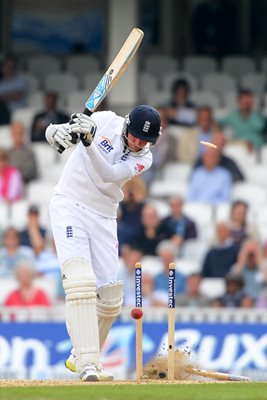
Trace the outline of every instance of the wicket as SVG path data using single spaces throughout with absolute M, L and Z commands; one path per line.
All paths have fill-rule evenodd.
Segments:
M 136 320 L 136 379 L 139 380 L 142 378 L 143 374 L 143 361 L 142 340 L 142 330 L 143 332 L 142 325 L 142 318 Z M 142 311 L 142 265 L 139 261 L 135 265 L 135 307 L 141 309 Z

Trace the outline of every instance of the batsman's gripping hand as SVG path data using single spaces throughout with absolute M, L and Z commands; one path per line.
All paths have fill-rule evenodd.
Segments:
M 55 148 L 58 152 L 62 153 L 64 150 L 73 146 L 77 143 L 78 139 L 78 135 L 71 130 L 69 123 L 65 123 L 67 124 L 51 124 L 47 127 L 46 132 L 46 138 L 50 145 Z
M 86 147 L 90 146 L 94 138 L 96 131 L 97 127 L 95 123 L 92 118 L 86 115 L 81 113 L 76 113 L 78 114 L 73 114 L 71 117 L 70 125 L 71 129 L 72 132 L 79 135 L 82 142 L 85 147 Z

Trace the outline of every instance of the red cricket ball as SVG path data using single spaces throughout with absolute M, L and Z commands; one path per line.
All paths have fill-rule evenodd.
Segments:
M 133 308 L 135 309 L 132 309 L 131 313 L 131 317 L 134 319 L 138 320 L 138 319 L 142 318 L 143 314 L 143 313 L 142 309 L 138 308 Z

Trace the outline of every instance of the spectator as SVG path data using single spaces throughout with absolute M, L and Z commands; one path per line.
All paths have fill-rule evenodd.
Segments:
M 263 115 L 258 111 L 254 111 L 254 98 L 252 92 L 244 89 L 240 91 L 238 99 L 238 108 L 226 116 L 222 118 L 219 122 L 222 127 L 230 128 L 233 133 L 233 138 L 242 140 L 246 142 L 249 150 L 252 150 L 253 148 L 257 149 L 264 144 L 264 136 L 265 120 Z
M 22 230 L 20 236 L 21 240 L 21 244 L 25 246 L 31 247 L 36 255 L 37 255 L 45 248 L 46 229 L 40 225 L 40 218 L 39 211 L 38 207 L 34 205 L 31 205 L 28 210 L 27 219 L 27 227 L 23 230 Z
M 232 180 L 233 183 L 244 180 L 244 176 L 243 174 L 234 160 L 227 156 L 223 154 L 223 151 L 226 143 L 226 139 L 224 134 L 223 131 L 216 129 L 218 130 L 214 131 L 209 141 L 215 145 L 217 146 L 217 151 L 219 154 L 219 166 L 224 168 L 230 172 Z M 203 162 L 201 157 L 199 157 L 196 162 L 194 168 L 200 167 L 203 163 Z
M 21 306 L 25 307 L 36 306 L 51 306 L 50 301 L 45 291 L 39 288 L 35 287 L 34 282 L 35 272 L 33 266 L 29 263 L 24 261 L 18 264 L 15 269 L 16 277 L 19 287 L 15 290 L 10 293 L 4 303 L 5 306 Z
M 14 274 L 15 265 L 22 261 L 27 260 L 33 263 L 34 261 L 34 254 L 31 248 L 26 246 L 21 245 L 19 232 L 13 228 L 9 228 L 4 232 L 3 241 L 3 246 L 0 250 L 0 276 L 4 277 L 5 276 L 9 276 Z
M 202 268 L 202 277 L 214 278 L 215 277 L 225 277 L 237 260 L 239 250 L 239 246 L 234 243 L 230 236 L 230 232 L 229 228 L 227 224 L 222 222 L 223 223 L 217 223 L 216 228 L 216 242 L 210 249 L 205 256 Z
M 176 233 L 180 239 L 181 245 L 185 241 L 189 239 L 193 239 L 197 238 L 197 231 L 195 222 L 186 216 L 183 212 L 183 206 L 184 202 L 181 197 L 172 197 L 170 200 L 171 214 L 164 219 L 163 222 L 170 226 Z
M 190 86 L 188 82 L 184 79 L 180 79 L 175 81 L 172 88 L 172 97 L 169 108 L 167 113 L 169 122 L 176 125 L 189 127 L 195 125 L 196 121 L 196 114 L 195 105 L 189 100 L 190 92 Z
M 207 307 L 210 305 L 210 301 L 207 297 L 200 293 L 200 289 L 201 277 L 199 274 L 195 273 L 194 274 L 190 274 L 186 279 L 186 288 L 185 293 L 179 294 L 176 298 L 176 306 L 181 307 L 188 307 L 192 308 Z
M 224 168 L 219 165 L 220 155 L 218 151 L 212 148 L 208 148 L 203 155 L 203 165 L 196 168 L 192 173 L 189 185 L 187 200 L 194 202 L 201 202 L 215 205 L 220 203 L 229 201 L 232 187 L 232 181 L 230 173 Z
M 238 200 L 233 202 L 231 206 L 230 219 L 230 224 L 229 222 L 230 230 L 230 235 L 234 242 L 239 245 L 246 239 L 249 238 L 256 237 L 256 231 L 254 227 L 248 224 L 247 220 L 248 204 L 244 201 Z
M 52 277 L 60 281 L 62 287 L 61 279 L 61 275 L 59 263 L 57 256 L 54 240 L 51 234 L 45 237 L 45 246 L 43 250 L 38 253 L 35 257 L 35 261 L 36 271 L 39 275 Z
M 169 240 L 162 240 L 158 245 L 156 250 L 157 254 L 160 258 L 162 264 L 163 270 L 155 276 L 154 296 L 157 301 L 157 305 L 163 306 L 168 304 L 168 286 L 169 268 L 169 264 L 176 261 L 176 258 L 178 254 L 177 248 L 175 244 Z M 184 293 L 186 280 L 185 275 L 176 270 L 176 295 Z
M 187 132 L 187 131 L 179 136 L 179 160 L 183 162 L 191 163 L 196 160 L 197 156 L 202 156 L 205 150 L 204 146 L 200 144 L 200 141 L 206 141 L 210 142 L 214 127 L 214 123 L 212 109 L 206 106 L 198 108 L 197 113 L 197 121 L 195 128 Z
M 6 104 L 10 112 L 12 112 L 17 109 L 26 106 L 26 99 L 28 90 L 28 86 L 26 80 L 17 73 L 17 69 L 16 62 L 14 57 L 9 56 L 3 61 L 2 66 L 2 76 L 0 82 L 0 102 Z
M 176 153 L 176 149 L 177 143 L 175 137 L 170 133 L 168 128 L 167 113 L 166 109 L 161 108 L 160 110 L 162 132 L 156 146 L 154 146 L 150 149 L 153 155 L 153 162 L 151 167 L 142 174 L 142 177 L 147 186 L 149 186 L 157 176 L 161 173 L 163 168 L 167 162 L 174 161 L 177 159 Z
M 24 190 L 23 180 L 21 174 L 18 169 L 14 167 L 9 164 L 8 153 L 4 149 L 0 148 L 0 201 L 4 201 L 11 202 L 22 199 L 23 195 L 23 188 Z
M 38 178 L 38 174 L 37 161 L 34 153 L 31 147 L 25 143 L 25 128 L 22 123 L 16 122 L 11 125 L 11 132 L 13 141 L 13 145 L 9 151 L 9 160 L 11 164 L 19 170 L 22 176 L 24 183 L 29 183 L 30 181 Z
M 123 188 L 124 198 L 119 206 L 118 217 L 118 238 L 120 246 L 127 243 L 130 244 L 133 238 L 141 228 L 141 212 L 143 208 L 144 204 L 144 200 L 146 196 L 146 186 L 143 181 L 138 175 L 126 183 Z
M 144 255 L 156 255 L 156 247 L 162 240 L 167 239 L 171 239 L 179 245 L 180 239 L 176 234 L 175 229 L 171 227 L 160 219 L 156 209 L 152 204 L 147 204 L 142 208 L 141 219 L 142 227 L 133 239 L 133 243 L 139 248 L 141 249 Z
M 237 263 L 232 267 L 232 272 L 241 276 L 244 280 L 244 290 L 247 295 L 255 301 L 263 287 L 267 282 L 267 270 L 264 265 L 263 259 L 263 255 L 259 244 L 256 240 L 248 239 L 243 244 L 241 248 L 238 256 Z
M 253 300 L 245 294 L 244 289 L 244 280 L 242 276 L 234 274 L 228 274 L 225 278 L 226 286 L 226 290 L 225 294 L 213 301 L 212 305 L 215 307 L 235 307 L 233 308 L 244 307 L 249 308 L 254 306 Z
M 33 119 L 31 131 L 31 142 L 46 142 L 45 133 L 46 128 L 50 124 L 58 124 L 67 123 L 70 119 L 68 115 L 58 109 L 57 105 L 58 95 L 54 92 L 46 92 L 44 99 L 45 104 L 44 106 L 44 110 L 36 114 Z

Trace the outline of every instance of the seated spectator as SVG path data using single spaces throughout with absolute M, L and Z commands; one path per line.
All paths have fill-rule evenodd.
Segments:
M 19 170 L 22 176 L 23 180 L 26 184 L 31 181 L 38 178 L 38 174 L 37 161 L 34 152 L 31 147 L 25 143 L 25 128 L 22 123 L 16 122 L 11 125 L 11 131 L 13 142 L 13 146 L 8 150 L 9 159 L 10 163 Z
M 238 257 L 237 262 L 232 268 L 232 272 L 241 276 L 244 280 L 244 292 L 251 298 L 255 301 L 264 285 L 266 285 L 267 281 L 267 270 L 264 265 L 263 259 L 263 255 L 259 244 L 256 240 L 248 239 L 243 244 L 240 250 Z
M 252 226 L 248 224 L 247 220 L 248 204 L 241 200 L 237 200 L 232 203 L 231 208 L 230 219 L 229 223 L 230 229 L 230 235 L 234 242 L 239 245 L 246 239 L 249 238 L 256 237 L 256 229 Z
M 190 179 L 187 200 L 189 201 L 207 203 L 215 205 L 224 202 L 230 201 L 230 198 L 232 186 L 232 179 L 230 173 L 223 167 L 219 166 L 220 154 L 214 148 L 208 148 L 203 155 L 203 165 L 198 167 L 193 171 Z
M 178 254 L 177 248 L 175 244 L 169 240 L 162 240 L 158 245 L 156 250 L 157 254 L 160 258 L 162 265 L 162 272 L 155 275 L 154 282 L 155 282 L 154 289 L 154 296 L 157 302 L 157 305 L 163 306 L 168 304 L 168 290 L 169 268 L 169 264 L 176 261 L 176 258 Z M 185 276 L 178 271 L 176 271 L 176 295 L 184 293 L 186 280 Z
M 253 300 L 249 296 L 245 294 L 244 289 L 244 279 L 239 275 L 233 274 L 229 274 L 225 277 L 226 285 L 226 293 L 212 302 L 212 307 L 232 307 L 237 308 L 241 307 L 250 308 L 254 306 Z
M 20 171 L 9 163 L 8 153 L 4 149 L 0 148 L 0 201 L 12 202 L 18 200 L 22 199 L 24 186 L 22 177 Z
M 27 219 L 27 225 L 25 229 L 21 231 L 20 236 L 20 240 L 22 245 L 30 247 L 34 252 L 36 256 L 40 254 L 40 252 L 44 250 L 45 246 L 46 230 L 45 228 L 41 226 L 40 221 L 39 210 L 37 206 L 31 205 L 28 210 Z
M 48 235 L 45 239 L 45 246 L 35 257 L 35 261 L 36 271 L 38 275 L 44 276 L 48 276 L 56 279 L 62 281 L 61 276 L 61 272 L 59 262 L 57 256 L 54 239 L 53 239 L 52 235 Z
M 191 130 L 185 132 L 179 136 L 179 143 L 178 147 L 179 151 L 179 160 L 182 162 L 191 163 L 196 160 L 197 156 L 202 156 L 206 148 L 199 141 L 206 141 L 210 142 L 211 138 L 214 128 L 214 123 L 212 109 L 209 107 L 200 107 L 197 111 L 197 119 L 195 128 Z
M 49 92 L 45 94 L 44 102 L 45 102 L 43 111 L 39 112 L 34 116 L 31 129 L 31 142 L 46 142 L 45 133 L 46 128 L 50 124 L 58 124 L 67 123 L 70 119 L 68 115 L 61 111 L 57 107 L 57 103 L 58 97 L 55 92 Z
M 26 246 L 22 246 L 20 243 L 20 237 L 19 233 L 16 229 L 12 228 L 8 228 L 4 233 L 3 238 L 3 246 L 0 250 L 0 275 L 1 277 L 14 275 L 14 270 L 16 265 L 22 261 L 26 260 L 34 264 L 34 254 L 31 248 Z
M 208 278 L 225 277 L 230 270 L 232 266 L 236 263 L 239 251 L 239 246 L 234 243 L 230 236 L 230 231 L 228 225 L 225 223 L 217 223 L 216 228 L 216 242 L 210 249 L 205 256 L 202 268 L 202 277 Z
M 132 244 L 124 244 L 121 249 L 121 253 L 122 265 L 119 271 L 118 275 L 118 279 L 124 281 L 124 297 L 123 304 L 127 306 L 135 304 L 135 264 L 141 261 L 143 254 L 139 248 Z
M 26 81 L 23 77 L 18 74 L 16 62 L 14 57 L 9 56 L 3 61 L 1 71 L 2 72 L 0 82 L 0 102 L 6 104 L 6 105 L 11 113 L 15 110 L 22 107 L 26 107 L 26 100 L 28 92 L 28 86 Z
M 34 282 L 35 272 L 33 266 L 29 263 L 24 261 L 20 263 L 16 266 L 15 272 L 19 287 L 10 293 L 4 303 L 5 306 L 20 306 L 24 307 L 37 306 L 44 306 L 46 307 L 51 305 L 48 296 L 43 289 L 35 287 Z
M 127 243 L 130 244 L 133 238 L 141 228 L 141 212 L 143 208 L 144 204 L 144 200 L 146 196 L 146 186 L 143 181 L 138 175 L 125 184 L 123 188 L 124 198 L 119 206 L 118 215 L 118 238 L 120 246 Z
M 176 306 L 181 307 L 188 307 L 192 308 L 207 307 L 210 305 L 210 301 L 207 297 L 200 293 L 200 289 L 201 277 L 199 274 L 195 273 L 188 276 L 187 275 L 186 282 L 186 286 L 185 293 L 180 294 L 176 296 Z
M 197 238 L 197 230 L 195 222 L 186 216 L 183 212 L 183 206 L 184 202 L 181 197 L 172 197 L 170 200 L 171 214 L 164 219 L 163 222 L 169 225 L 173 229 L 174 229 L 176 233 L 180 239 L 181 245 L 185 241 L 189 239 L 193 239 Z
M 246 142 L 248 146 L 249 150 L 251 150 L 254 148 L 258 148 L 264 144 L 264 133 L 265 121 L 264 117 L 260 111 L 254 111 L 254 100 L 253 93 L 249 90 L 244 89 L 240 91 L 238 99 L 238 108 L 230 113 L 230 114 L 224 117 L 219 121 L 220 125 L 224 128 L 230 128 L 233 133 L 233 139 L 240 139 Z
M 155 207 L 151 204 L 147 204 L 142 208 L 141 219 L 142 226 L 138 233 L 133 237 L 132 242 L 136 246 L 141 249 L 144 255 L 156 255 L 156 247 L 162 240 L 167 239 L 171 239 L 179 245 L 180 239 L 176 234 L 175 229 L 170 226 L 161 220 L 159 216 Z
M 225 168 L 230 173 L 232 180 L 233 184 L 235 182 L 242 181 L 244 180 L 244 176 L 243 174 L 234 160 L 227 156 L 223 154 L 223 151 L 226 144 L 226 139 L 223 131 L 218 130 L 214 131 L 209 141 L 215 145 L 217 146 L 217 151 L 219 154 L 219 166 Z M 196 168 L 204 164 L 203 163 L 202 157 L 199 157 L 196 162 L 194 166 L 194 168 Z M 204 148 L 203 144 L 202 147 Z
M 142 178 L 148 187 L 152 183 L 155 178 L 161 173 L 164 166 L 169 162 L 177 160 L 176 152 L 177 142 L 174 136 L 170 133 L 168 128 L 169 126 L 167 119 L 167 112 L 166 108 L 160 108 L 161 124 L 162 130 L 161 135 L 156 145 L 151 147 L 151 151 L 153 156 L 153 162 L 150 168 L 142 174 Z
M 195 105 L 189 100 L 190 92 L 190 86 L 188 82 L 184 79 L 180 79 L 173 83 L 172 92 L 172 97 L 168 111 L 168 119 L 171 124 L 182 126 L 194 126 L 196 122 L 196 114 Z

